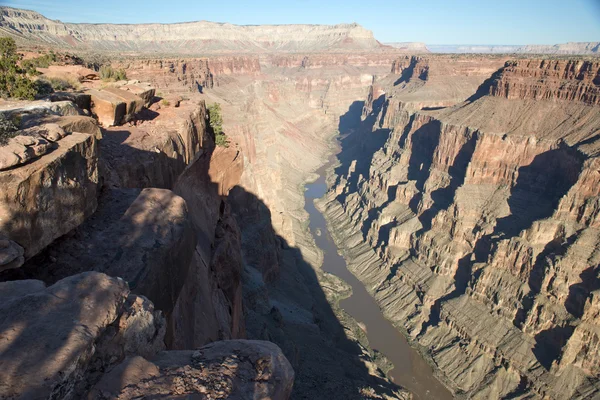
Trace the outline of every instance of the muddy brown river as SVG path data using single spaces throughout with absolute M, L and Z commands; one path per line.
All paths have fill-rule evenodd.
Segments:
M 320 176 L 315 182 L 306 185 L 305 198 L 305 208 L 311 217 L 309 227 L 317 244 L 324 252 L 323 270 L 339 277 L 351 286 L 353 292 L 352 296 L 340 302 L 341 307 L 356 320 L 366 326 L 366 332 L 371 347 L 381 352 L 393 363 L 394 367 L 389 374 L 395 383 L 407 389 L 414 394 L 415 399 L 423 400 L 434 399 L 438 400 L 453 399 L 452 394 L 434 377 L 432 369 L 415 349 L 410 346 L 404 336 L 383 316 L 377 303 L 368 293 L 360 281 L 348 270 L 344 258 L 338 254 L 338 249 L 330 234 L 324 217 L 314 204 L 312 200 L 322 197 L 326 192 L 325 173 L 335 160 L 333 155 L 328 163 L 315 172 Z

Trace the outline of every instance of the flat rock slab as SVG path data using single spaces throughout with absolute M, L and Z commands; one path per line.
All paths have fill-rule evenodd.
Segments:
M 127 399 L 150 398 L 184 398 L 249 400 L 260 399 L 283 400 L 288 399 L 291 393 L 294 379 L 294 371 L 278 346 L 270 342 L 248 340 L 217 341 L 194 351 L 164 351 L 149 361 L 141 357 L 129 358 L 103 377 L 91 393 L 92 398 L 100 399 L 110 398 Z
M 86 133 L 92 135 L 98 140 L 102 139 L 102 132 L 100 127 L 95 119 L 91 117 L 79 115 L 75 116 L 62 116 L 48 115 L 37 119 L 29 121 L 23 128 L 46 124 L 56 124 L 62 128 L 65 132 L 70 133 L 78 132 L 79 133 Z
M 129 84 L 121 87 L 120 89 L 128 91 L 138 96 L 143 99 L 145 106 L 148 107 L 152 101 L 155 95 L 155 88 L 148 84 L 142 83 L 136 84 Z
M 50 284 L 69 275 L 91 270 L 122 278 L 128 282 L 133 292 L 145 296 L 155 304 L 156 308 L 168 314 L 172 310 L 186 278 L 195 249 L 196 239 L 184 200 L 169 190 L 161 189 L 124 189 L 120 190 L 109 190 L 100 200 L 98 211 L 70 236 L 62 239 L 50 246 L 44 253 L 28 262 L 24 268 L 25 276 L 34 276 Z
M 102 90 L 108 92 L 116 96 L 122 100 L 126 105 L 126 114 L 123 119 L 122 123 L 127 122 L 133 119 L 134 115 L 142 110 L 144 106 L 144 100 L 139 96 L 130 91 L 122 90 L 118 88 L 114 88 L 109 87 Z
M 126 102 L 119 96 L 103 90 L 90 89 L 87 93 L 91 95 L 91 112 L 96 115 L 100 124 L 106 127 L 119 125 L 126 115 L 127 109 Z
M 74 388 L 84 375 L 88 364 L 95 350 L 94 343 L 102 333 L 106 327 L 115 321 L 129 294 L 129 290 L 125 282 L 96 272 L 88 272 L 61 280 L 47 289 L 39 290 L 39 284 L 33 286 L 34 292 L 25 296 L 8 298 L 0 303 L 0 398 L 32 399 L 65 398 L 73 397 Z
M 95 138 L 87 134 L 73 133 L 60 140 L 56 149 L 31 162 L 12 169 L 0 172 L 0 232 L 25 249 L 25 259 L 32 257 L 53 241 L 77 227 L 96 210 L 98 186 L 97 145 Z
M 0 103 L 0 116 L 1 116 L 8 120 L 20 119 L 22 124 L 26 124 L 28 120 L 42 117 L 46 115 L 70 116 L 81 115 L 81 111 L 75 105 L 73 102 L 67 100 L 63 101 L 57 101 L 53 102 L 49 101 L 13 101 Z

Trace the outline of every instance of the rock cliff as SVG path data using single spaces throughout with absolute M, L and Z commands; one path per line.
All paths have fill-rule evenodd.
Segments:
M 229 191 L 240 182 L 244 162 L 236 145 L 216 149 L 204 102 L 197 99 L 159 110 L 131 110 L 135 123 L 101 129 L 91 117 L 63 115 L 67 109 L 85 112 L 69 101 L 69 107 L 50 102 L 33 105 L 2 104 L 0 111 L 20 124 L 16 138 L 47 137 L 54 145 L 51 151 L 31 153 L 34 160 L 0 170 L 0 180 L 7 189 L 0 200 L 2 215 L 0 258 L 2 273 L 0 287 L 3 305 L 0 315 L 3 347 L 0 398 L 129 398 L 149 394 L 181 395 L 178 385 L 169 385 L 175 375 L 196 382 L 186 393 L 225 393 L 232 398 L 253 398 L 249 386 L 260 396 L 288 399 L 295 373 L 278 347 L 270 343 L 238 341 L 202 348 L 206 343 L 246 337 L 242 300 L 242 257 L 240 232 L 227 199 Z M 137 382 L 151 368 L 156 382 L 134 389 L 114 386 L 114 375 Z M 174 349 L 200 349 L 196 351 L 173 353 Z M 242 360 L 232 370 L 229 359 Z M 94 91 L 91 97 L 92 111 L 98 95 Z M 103 111 L 104 115 L 116 115 L 114 110 Z M 113 91 L 120 97 L 122 90 Z
M 454 393 L 472 398 L 594 398 L 600 391 L 596 363 L 598 350 L 598 233 L 598 127 L 600 123 L 597 99 L 599 65 L 592 61 L 521 60 L 507 63 L 458 104 L 435 110 L 414 103 L 412 98 L 427 95 L 432 105 L 450 101 L 442 92 L 432 96 L 427 87 L 436 70 L 424 57 L 396 61 L 392 71 L 406 83 L 381 85 L 383 94 L 367 105 L 364 121 L 343 143 L 339 166 L 330 178 L 330 192 L 319 204 L 338 229 L 336 235 L 352 270 L 378 300 L 385 314 L 428 355 Z
M 8 34 L 25 43 L 42 43 L 63 48 L 98 51 L 172 54 L 259 53 L 282 52 L 299 52 L 377 50 L 384 48 L 373 36 L 371 32 L 357 24 L 321 25 L 283 25 L 239 26 L 226 23 L 216 23 L 204 21 L 172 24 L 97 24 L 65 23 L 49 19 L 33 11 L 2 7 L 0 11 L 0 28 L 4 34 Z

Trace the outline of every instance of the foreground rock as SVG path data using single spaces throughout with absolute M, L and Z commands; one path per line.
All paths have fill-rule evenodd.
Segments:
M 87 134 L 73 133 L 56 143 L 57 149 L 18 168 L 0 172 L 0 185 L 3 189 L 0 195 L 0 232 L 24 248 L 26 260 L 36 254 L 54 240 L 75 228 L 95 211 L 97 204 L 97 195 L 99 178 L 97 160 L 97 144 L 95 138 Z
M 31 276 L 51 283 L 74 274 L 90 270 L 98 271 L 124 279 L 135 293 L 146 296 L 161 310 L 169 315 L 173 309 L 183 285 L 187 278 L 190 264 L 194 253 L 196 238 L 188 217 L 188 211 L 184 200 L 169 190 L 161 189 L 115 189 L 102 196 L 99 210 L 70 236 L 54 243 L 45 254 L 31 262 L 27 272 Z
M 140 312 L 132 310 L 131 305 L 138 301 L 133 299 L 127 306 L 129 291 L 125 282 L 99 273 L 91 272 L 67 278 L 46 289 L 40 281 L 10 282 L 2 284 L 3 301 L 0 309 L 0 398 L 42 399 L 51 398 L 77 398 L 86 385 L 86 380 L 93 378 L 94 370 L 101 370 L 120 359 L 115 356 L 118 352 L 122 360 L 127 355 L 138 354 L 140 349 L 151 349 L 143 352 L 148 356 L 162 349 L 160 332 L 164 332 L 164 322 L 159 314 L 148 308 L 140 323 Z M 110 357 L 106 349 L 114 349 Z M 12 294 L 7 296 L 9 288 Z
M 277 346 L 271 342 L 237 340 L 216 342 L 196 350 L 163 352 L 149 360 L 139 357 L 129 358 L 103 377 L 91 393 L 91 399 L 130 399 L 164 397 L 190 397 L 241 400 L 265 399 L 284 400 L 289 399 L 294 379 L 294 372 L 290 364 Z

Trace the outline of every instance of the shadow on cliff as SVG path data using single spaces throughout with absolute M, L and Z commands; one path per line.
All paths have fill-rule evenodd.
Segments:
M 358 184 L 361 179 L 369 179 L 371 168 L 371 163 L 376 152 L 381 149 L 389 137 L 391 130 L 377 126 L 378 116 L 382 114 L 381 121 L 387 110 L 388 104 L 383 94 L 372 103 L 372 111 L 364 118 L 363 113 L 365 101 L 355 101 L 346 113 L 340 117 L 339 124 L 340 140 L 339 138 L 340 150 L 336 157 L 339 164 L 335 169 L 335 175 L 339 178 L 346 174 L 354 162 L 353 172 L 348 176 L 348 193 L 355 193 L 358 189 Z M 379 208 L 371 210 L 362 227 L 362 231 L 365 238 L 378 213 L 385 205 Z M 389 188 L 388 197 L 388 203 L 394 199 L 395 189 Z M 345 202 L 346 194 L 342 193 L 337 198 L 340 203 Z
M 286 240 L 277 234 L 271 223 L 270 210 L 260 199 L 240 186 L 235 186 L 229 196 L 234 214 L 242 232 L 242 245 L 246 270 L 244 288 L 247 331 L 250 338 L 272 341 L 280 346 L 293 366 L 296 376 L 292 399 L 364 399 L 375 398 L 360 392 L 364 387 L 373 387 L 379 395 L 394 396 L 394 391 L 401 388 L 371 374 L 361 360 L 362 350 L 359 344 L 346 336 L 345 330 L 328 301 L 315 270 L 305 258 L 299 248 L 291 246 Z
M 583 165 L 583 157 L 574 149 L 562 144 L 558 149 L 549 150 L 536 156 L 530 164 L 519 168 L 517 181 L 511 189 L 507 201 L 510 211 L 510 215 L 498 219 L 493 232 L 480 238 L 475 244 L 473 254 L 468 254 L 458 261 L 458 266 L 454 278 L 454 290 L 433 303 L 429 320 L 422 328 L 439 324 L 439 311 L 442 303 L 465 294 L 469 284 L 477 280 L 482 270 L 472 273 L 474 263 L 486 263 L 495 251 L 499 242 L 517 237 L 522 231 L 528 229 L 536 222 L 550 217 L 557 208 L 561 198 L 566 195 L 577 180 Z M 548 258 L 564 255 L 578 235 L 577 233 L 568 238 L 559 238 L 550 242 L 537 257 L 529 274 L 528 284 L 531 290 L 522 300 L 522 308 L 517 311 L 513 324 L 517 327 L 521 327 L 532 308 L 535 298 L 541 291 Z M 572 332 L 571 326 L 550 329 L 537 335 L 534 353 L 542 365 L 547 369 L 558 356 L 560 350 Z M 577 292 L 579 288 L 574 288 L 571 293 Z M 432 222 L 428 217 L 426 222 Z

